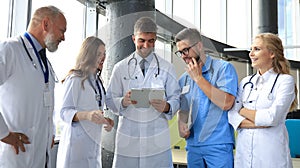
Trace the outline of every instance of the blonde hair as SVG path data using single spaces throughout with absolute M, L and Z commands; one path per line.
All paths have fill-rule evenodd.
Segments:
M 90 69 L 94 68 L 95 64 L 99 58 L 98 48 L 102 45 L 105 46 L 105 43 L 100 39 L 96 37 L 92 36 L 85 39 L 82 44 L 78 55 L 76 59 L 76 62 L 74 68 L 70 70 L 66 76 L 62 81 L 62 83 L 65 81 L 66 77 L 72 75 L 70 74 L 74 74 L 74 75 L 82 78 L 82 80 L 81 84 L 83 89 L 84 89 L 84 81 L 89 77 L 90 73 Z
M 285 74 L 290 74 L 290 66 L 288 61 L 284 56 L 284 50 L 281 39 L 276 35 L 271 33 L 261 33 L 256 36 L 255 39 L 260 39 L 264 42 L 263 43 L 267 48 L 269 50 L 275 55 L 273 59 L 272 64 L 273 69 L 276 73 Z M 297 105 L 297 87 L 295 83 L 295 98 L 292 104 L 291 103 L 290 111 L 296 109 Z

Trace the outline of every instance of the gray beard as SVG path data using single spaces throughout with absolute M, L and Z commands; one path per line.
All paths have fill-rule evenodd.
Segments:
M 47 48 L 49 52 L 55 52 L 58 48 L 58 43 L 57 45 L 55 41 L 54 43 L 53 36 L 53 34 L 49 34 L 51 33 L 47 34 L 47 35 L 44 41 L 45 41 L 46 48 Z

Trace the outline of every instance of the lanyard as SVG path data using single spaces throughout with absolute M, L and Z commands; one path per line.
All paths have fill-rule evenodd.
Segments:
M 98 84 L 98 79 L 95 79 L 96 83 L 95 81 L 97 89 L 96 89 L 92 83 L 91 79 L 89 78 L 88 80 L 95 93 L 95 97 L 97 102 L 98 102 L 98 106 L 101 107 L 102 105 L 101 101 L 102 103 L 102 95 L 99 83 Z M 103 87 L 102 83 L 101 81 L 102 89 Z M 99 91 L 99 93 L 97 92 Z M 98 88 L 98 91 L 97 90 Z
M 45 83 L 48 83 L 49 81 L 49 72 L 47 62 L 45 66 L 44 64 L 45 69 L 46 70 L 44 70 L 41 59 L 33 42 L 31 38 L 27 32 L 23 35 L 28 39 L 28 40 L 32 46 L 35 52 L 35 54 L 39 62 L 41 68 L 43 72 L 44 78 Z
M 103 91 L 105 96 L 106 94 L 106 93 L 101 77 L 101 70 L 98 69 L 98 71 L 96 75 L 96 79 L 99 80 L 100 83 Z M 100 90 L 99 87 L 98 85 L 98 89 Z

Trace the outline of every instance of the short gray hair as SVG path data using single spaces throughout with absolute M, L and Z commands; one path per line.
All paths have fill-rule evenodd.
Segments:
M 139 18 L 136 22 L 134 26 L 134 34 L 141 33 L 157 33 L 157 26 L 155 22 L 149 17 L 143 17 Z
M 49 17 L 52 21 L 53 20 L 58 16 L 61 14 L 62 16 L 63 14 L 63 12 L 61 10 L 54 6 L 44 6 L 46 7 L 41 7 L 36 10 L 33 15 L 32 20 L 33 21 L 38 22 L 43 21 L 41 20 L 45 17 Z
M 176 43 L 183 40 L 187 40 L 190 44 L 195 44 L 193 43 L 201 42 L 202 40 L 201 34 L 200 33 L 197 29 L 193 28 L 186 28 L 177 33 L 175 37 L 175 41 Z

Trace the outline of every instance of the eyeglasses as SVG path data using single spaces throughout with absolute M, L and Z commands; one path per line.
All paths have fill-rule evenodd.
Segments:
M 184 55 L 188 55 L 189 54 L 189 50 L 197 44 L 199 42 L 196 42 L 196 43 L 192 45 L 189 47 L 185 48 L 181 50 L 176 51 L 175 53 L 178 57 L 182 57 L 183 53 Z

